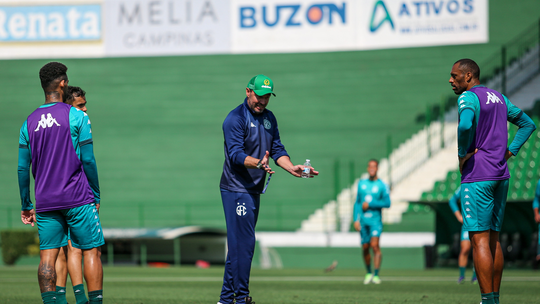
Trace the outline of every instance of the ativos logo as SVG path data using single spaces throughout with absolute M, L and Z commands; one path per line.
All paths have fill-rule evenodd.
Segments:
M 41 115 L 41 119 L 38 123 L 38 125 L 36 129 L 34 130 L 35 132 L 39 131 L 40 127 L 43 128 L 52 127 L 53 125 L 60 126 L 60 125 L 56 120 L 56 119 L 52 117 L 51 113 L 48 113 L 46 117 L 45 114 L 43 114 Z
M 315 25 L 323 24 L 346 23 L 346 2 L 338 4 L 330 2 L 328 3 L 316 3 L 308 5 L 300 4 L 296 3 L 275 5 L 248 5 L 239 7 L 239 22 L 240 28 L 254 28 L 259 26 L 264 27 L 300 27 L 306 24 Z
M 410 26 L 398 27 L 394 24 L 399 21 L 408 22 L 412 22 L 420 20 L 435 20 L 439 17 L 455 17 L 458 15 L 466 16 L 472 14 L 474 10 L 473 0 L 459 0 L 419 1 L 413 0 L 399 1 L 389 1 L 379 0 L 374 2 L 369 27 L 371 32 L 375 32 L 385 25 L 393 30 L 397 30 L 401 32 L 411 32 Z

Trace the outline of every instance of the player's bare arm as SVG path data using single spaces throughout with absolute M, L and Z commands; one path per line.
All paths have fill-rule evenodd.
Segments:
M 505 160 L 508 161 L 513 155 L 514 157 L 514 154 L 508 150 L 507 150 L 505 154 Z
M 361 229 L 360 221 L 359 220 L 354 222 L 354 227 L 356 231 L 360 231 Z
M 540 223 L 540 217 L 539 208 L 535 208 L 533 209 L 534 211 L 534 216 L 536 223 Z
M 269 153 L 267 150 L 265 155 L 262 159 L 258 159 L 250 156 L 247 156 L 244 161 L 244 165 L 246 168 L 253 169 L 259 169 L 259 161 L 261 166 L 260 169 L 264 169 L 267 173 L 271 174 L 275 173 L 269 166 Z
M 277 164 L 292 175 L 296 177 L 301 177 L 302 171 L 304 170 L 304 166 L 302 165 L 293 165 L 288 156 L 281 156 L 276 162 Z M 319 174 L 319 172 L 315 171 L 313 167 L 310 167 L 310 178 L 314 177 L 314 176 Z
M 462 173 L 463 165 L 464 167 L 465 162 L 469 159 L 475 154 L 479 151 L 476 148 L 474 152 L 467 153 L 465 157 L 458 157 L 459 161 L 459 165 L 460 173 Z
M 458 211 L 454 212 L 454 214 L 457 220 L 462 224 L 463 224 L 463 218 L 461 213 L 459 212 L 461 211 Z

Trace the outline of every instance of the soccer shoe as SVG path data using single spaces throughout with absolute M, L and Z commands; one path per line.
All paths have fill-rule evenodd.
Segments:
M 380 284 L 381 282 L 381 278 L 380 280 L 379 276 L 373 276 L 372 281 L 374 284 Z
M 458 279 L 457 283 L 459 284 L 463 284 L 465 279 L 463 276 L 460 276 Z
M 478 282 L 478 280 L 476 276 L 474 277 L 472 277 L 471 282 L 471 284 L 477 284 Z
M 369 273 L 365 275 L 364 284 L 366 284 L 366 285 L 372 282 L 373 276 L 374 278 L 373 274 Z
M 256 304 L 254 303 L 256 302 L 252 301 L 252 297 L 249 297 L 249 296 L 245 298 L 245 303 L 248 304 Z

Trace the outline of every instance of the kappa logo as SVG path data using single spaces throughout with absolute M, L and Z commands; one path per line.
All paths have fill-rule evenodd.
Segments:
M 466 208 L 467 213 L 468 212 L 471 211 L 470 208 Z
M 472 218 L 472 216 L 468 214 L 467 214 L 466 218 Z
M 488 100 L 487 100 L 486 104 L 489 104 L 491 101 L 493 104 L 498 103 L 502 103 L 502 102 L 496 94 L 492 92 L 487 92 L 487 96 Z
M 38 123 L 38 125 L 36 129 L 34 130 L 35 132 L 39 131 L 40 127 L 43 128 L 51 127 L 55 124 L 56 126 L 60 126 L 60 125 L 56 120 L 56 119 L 52 117 L 51 113 L 48 113 L 46 117 L 45 114 L 43 114 L 41 115 L 41 119 Z
M 251 123 L 251 127 L 256 127 L 253 123 L 252 121 Z
M 465 205 L 470 205 L 469 201 L 466 201 Z
M 469 192 L 469 189 L 467 188 L 466 187 L 464 191 L 466 192 Z
M 378 186 L 373 186 L 372 189 L 372 193 L 377 193 L 379 190 Z
M 372 233 L 372 235 L 376 236 L 378 233 L 377 229 L 376 231 L 375 229 Z
M 245 216 L 247 212 L 247 208 L 245 207 L 245 203 L 241 203 L 243 204 L 241 206 L 239 201 L 237 204 L 238 206 L 236 208 L 236 212 L 238 216 Z
M 465 195 L 465 198 L 471 198 L 467 195 Z

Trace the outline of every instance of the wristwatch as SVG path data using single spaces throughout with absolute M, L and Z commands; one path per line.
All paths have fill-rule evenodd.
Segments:
M 263 164 L 260 162 L 263 160 L 259 160 L 259 161 L 256 166 L 257 169 L 263 169 Z

